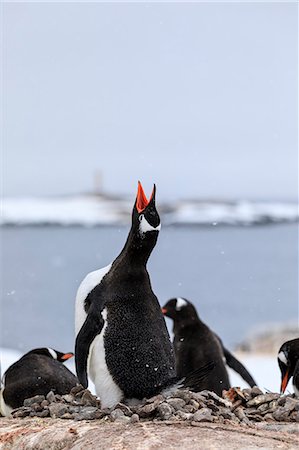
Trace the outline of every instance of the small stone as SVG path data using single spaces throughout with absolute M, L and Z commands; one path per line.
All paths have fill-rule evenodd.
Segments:
M 206 397 L 205 397 L 198 392 L 192 392 L 191 394 L 191 398 L 199 402 L 200 403 L 202 403 L 206 401 Z
M 121 423 L 126 424 L 130 423 L 130 417 L 124 416 L 120 416 L 122 417 L 118 417 L 115 421 L 117 423 Z
M 59 418 L 64 419 L 74 419 L 74 415 L 68 412 L 64 414 Z
M 81 398 L 81 403 L 86 406 L 91 406 L 96 407 L 97 405 L 97 401 L 96 397 L 91 394 L 89 390 L 85 390 Z
M 167 402 L 175 411 L 180 410 L 182 410 L 186 404 L 186 402 L 181 398 L 171 398 L 167 400 Z
M 235 414 L 231 412 L 228 408 L 223 407 L 219 407 L 219 414 L 226 419 L 233 420 L 234 420 Z
M 139 422 L 139 415 L 135 413 L 130 417 L 130 423 L 135 423 Z
M 56 401 L 55 395 L 53 391 L 51 391 L 47 394 L 46 398 L 49 403 L 57 402 Z
M 296 409 L 299 409 L 298 407 L 299 403 L 297 399 L 291 397 L 287 397 L 284 407 L 286 409 L 290 412 L 291 412 Z
M 114 421 L 119 418 L 124 416 L 124 412 L 121 409 L 117 408 L 118 409 L 114 409 L 110 414 L 111 419 Z
M 124 415 L 131 417 L 133 413 L 132 412 L 130 408 L 126 405 L 122 403 L 118 403 L 115 407 L 115 409 L 121 409 L 123 411 Z
M 242 390 L 242 392 L 244 396 L 246 401 L 247 401 L 253 398 L 252 391 L 252 389 L 250 388 L 246 388 Z
M 191 413 L 187 413 L 183 411 L 179 410 L 176 413 L 177 417 L 182 420 L 193 420 L 193 414 Z
M 44 408 L 49 405 L 49 404 L 48 400 L 43 400 L 40 405 L 41 405 L 42 408 Z
M 202 408 L 196 412 L 193 416 L 193 421 L 198 422 L 212 422 L 213 420 L 213 418 L 211 412 L 208 408 Z
M 175 393 L 175 397 L 180 398 L 181 398 L 187 402 L 192 398 L 194 393 L 188 390 L 184 389 L 178 389 Z
M 12 411 L 11 413 L 14 418 L 22 418 L 30 415 L 31 411 L 31 408 L 29 407 L 22 407 Z
M 292 412 L 290 417 L 292 421 L 299 422 L 299 411 L 294 411 Z
M 277 401 L 278 405 L 280 406 L 284 406 L 284 405 L 286 401 L 287 397 L 286 395 L 279 397 Z
M 36 403 L 40 404 L 44 399 L 45 401 L 45 396 L 43 395 L 37 395 L 35 396 L 24 400 L 23 406 L 28 407 Z
M 194 399 L 192 399 L 189 401 L 189 405 L 190 405 L 194 408 L 194 412 L 199 409 L 200 405 L 200 403 Z M 202 405 L 202 402 L 201 403 Z
M 287 421 L 289 416 L 290 411 L 285 409 L 284 407 L 279 407 L 274 411 L 272 415 L 275 420 L 278 421 Z
M 270 408 L 268 403 L 264 403 L 257 407 L 257 409 L 261 412 L 259 413 L 262 413 L 269 410 Z
M 62 400 L 66 402 L 67 403 L 72 403 L 74 400 L 75 399 L 73 395 L 69 394 L 64 395 L 62 396 Z
M 140 408 L 138 408 L 136 412 L 137 412 L 140 417 L 144 418 L 148 417 L 154 413 L 154 412 L 157 408 L 158 404 L 160 404 L 160 401 L 151 403 L 145 405 Z
M 71 389 L 70 394 L 74 396 L 78 396 L 79 393 L 81 393 L 80 397 L 82 396 L 85 391 L 84 387 L 80 384 L 77 384 L 76 386 Z
M 213 399 L 217 406 L 218 405 L 226 407 L 230 407 L 232 403 L 227 400 L 220 397 L 215 393 L 211 391 L 208 391 L 209 395 L 209 398 Z
M 214 412 L 218 412 L 220 408 L 224 408 L 222 406 L 218 407 L 212 400 L 207 400 L 206 403 L 206 407 L 207 407 Z
M 273 422 L 276 420 L 272 417 L 274 416 L 270 413 L 268 413 L 264 415 L 264 420 L 265 420 L 269 422 Z
M 76 420 L 93 420 L 98 418 L 98 409 L 95 407 L 89 406 L 85 406 L 87 407 L 82 407 L 82 409 L 80 411 L 75 417 Z
M 244 411 L 242 407 L 239 407 L 235 409 L 234 412 L 234 413 L 238 419 L 242 421 L 246 416 L 245 415 Z
M 162 420 L 169 420 L 172 415 L 173 411 L 170 405 L 165 402 L 159 404 L 157 408 L 158 413 Z
M 68 412 L 68 407 L 64 404 L 57 403 L 53 403 L 49 405 L 50 416 L 53 418 L 59 418 L 64 414 Z
M 158 394 L 160 395 L 157 395 L 146 400 L 146 403 L 154 403 L 158 404 L 164 401 L 165 399 L 165 398 L 162 394 Z
M 253 406 L 258 406 L 264 403 L 266 403 L 276 399 L 281 395 L 273 393 L 267 393 L 269 394 L 264 394 L 255 396 L 253 399 L 248 401 L 247 404 L 248 407 Z
M 44 409 L 43 411 L 39 412 L 36 413 L 36 416 L 42 418 L 50 416 L 48 415 L 50 414 L 48 409 Z
M 254 397 L 259 396 L 257 395 L 262 395 L 263 393 L 257 386 L 253 386 L 255 387 L 251 388 L 251 396 Z

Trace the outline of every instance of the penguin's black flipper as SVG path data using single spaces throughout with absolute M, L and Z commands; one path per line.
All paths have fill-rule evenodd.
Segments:
M 182 388 L 189 388 L 193 391 L 198 392 L 205 389 L 206 388 L 206 384 L 205 380 L 209 375 L 211 371 L 215 368 L 215 363 L 211 361 L 210 362 L 191 372 L 182 380 Z
M 104 325 L 104 320 L 101 314 L 93 312 L 92 307 L 88 313 L 87 317 L 76 338 L 75 349 L 75 359 L 77 376 L 80 382 L 84 388 L 88 388 L 87 365 L 87 361 L 89 353 L 90 347 L 95 337 L 101 332 Z
M 248 371 L 240 361 L 236 358 L 224 347 L 223 346 L 223 351 L 226 361 L 227 365 L 240 375 L 248 384 L 250 387 L 257 386 L 256 382 Z

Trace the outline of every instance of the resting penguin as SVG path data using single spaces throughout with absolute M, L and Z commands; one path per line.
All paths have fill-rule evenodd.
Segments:
M 215 363 L 215 368 L 205 380 L 205 385 L 202 389 L 207 389 L 215 392 L 220 396 L 223 389 L 228 390 L 230 386 L 228 374 L 225 365 L 225 360 L 228 365 L 241 375 L 244 379 L 251 387 L 257 385 L 246 369 L 223 345 L 219 337 L 204 324 L 199 318 L 195 308 L 192 303 L 185 299 L 179 297 L 171 299 L 163 306 L 162 310 L 163 314 L 173 320 L 174 345 L 176 361 L 177 376 L 186 376 L 198 367 L 202 366 L 207 362 L 211 360 Z
M 36 395 L 47 395 L 50 390 L 61 395 L 69 393 L 72 388 L 78 383 L 77 377 L 67 368 L 62 363 L 72 357 L 74 353 L 62 353 L 50 348 L 37 348 L 30 351 L 9 367 L 4 374 L 2 380 L 2 385 L 0 393 L 0 411 L 2 415 L 9 417 L 12 410 L 22 406 L 25 399 L 30 398 Z
M 132 224 L 125 246 L 113 263 L 102 269 L 89 273 L 80 285 L 77 293 L 75 319 L 76 335 L 75 356 L 77 373 L 80 383 L 86 388 L 88 384 L 88 374 L 95 385 L 96 393 L 100 397 L 102 407 L 112 407 L 123 399 L 151 397 L 176 381 L 174 352 L 163 316 L 157 298 L 153 292 L 146 266 L 147 262 L 156 243 L 161 226 L 159 217 L 155 204 L 155 184 L 149 202 L 145 195 L 141 184 L 139 181 L 137 196 L 132 214 Z
M 280 348 L 278 354 L 278 362 L 281 372 L 281 393 L 285 392 L 287 385 L 291 377 L 293 377 L 293 386 L 295 395 L 299 397 L 299 338 L 285 342 Z

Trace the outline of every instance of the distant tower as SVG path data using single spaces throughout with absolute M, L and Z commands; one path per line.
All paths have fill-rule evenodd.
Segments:
M 103 194 L 103 175 L 101 170 L 99 169 L 97 169 L 94 173 L 94 192 L 96 195 L 100 195 Z

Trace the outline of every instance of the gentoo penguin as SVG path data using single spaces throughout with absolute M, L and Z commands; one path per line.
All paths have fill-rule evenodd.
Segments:
M 9 367 L 4 374 L 1 382 L 0 401 L 0 411 L 2 415 L 9 416 L 12 410 L 21 406 L 26 398 L 30 398 L 36 395 L 47 395 L 50 390 L 60 395 L 69 393 L 72 388 L 78 383 L 77 377 L 69 370 L 62 363 L 72 357 L 74 353 L 62 353 L 50 348 L 38 348 L 30 351 Z
M 152 290 L 149 275 L 146 268 L 147 262 L 156 243 L 161 226 L 155 203 L 156 187 L 154 186 L 149 202 L 139 181 L 137 196 L 132 213 L 132 224 L 124 247 L 113 263 L 102 269 L 89 273 L 79 287 L 76 299 L 76 317 L 75 321 L 76 333 L 75 357 L 77 374 L 80 382 L 86 388 L 88 384 L 87 374 L 95 384 L 96 393 L 100 397 L 102 407 L 112 407 L 123 399 L 151 397 L 170 385 L 176 380 L 174 352 L 163 316 L 157 298 Z
M 206 363 L 211 360 L 216 364 L 214 369 L 205 380 L 205 385 L 202 389 L 207 389 L 215 392 L 220 396 L 224 388 L 226 390 L 230 388 L 230 384 L 228 374 L 225 365 L 225 360 L 228 365 L 240 374 L 251 387 L 257 384 L 256 383 L 243 365 L 224 347 L 220 338 L 203 323 L 200 319 L 193 304 L 186 299 L 178 297 L 170 299 L 162 308 L 163 314 L 173 320 L 174 346 L 176 361 L 177 376 L 186 376 L 197 368 L 202 366 Z
M 278 362 L 281 372 L 281 393 L 285 392 L 287 385 L 291 377 L 293 377 L 293 386 L 296 396 L 299 396 L 299 338 L 285 342 L 280 348 L 278 354 Z

